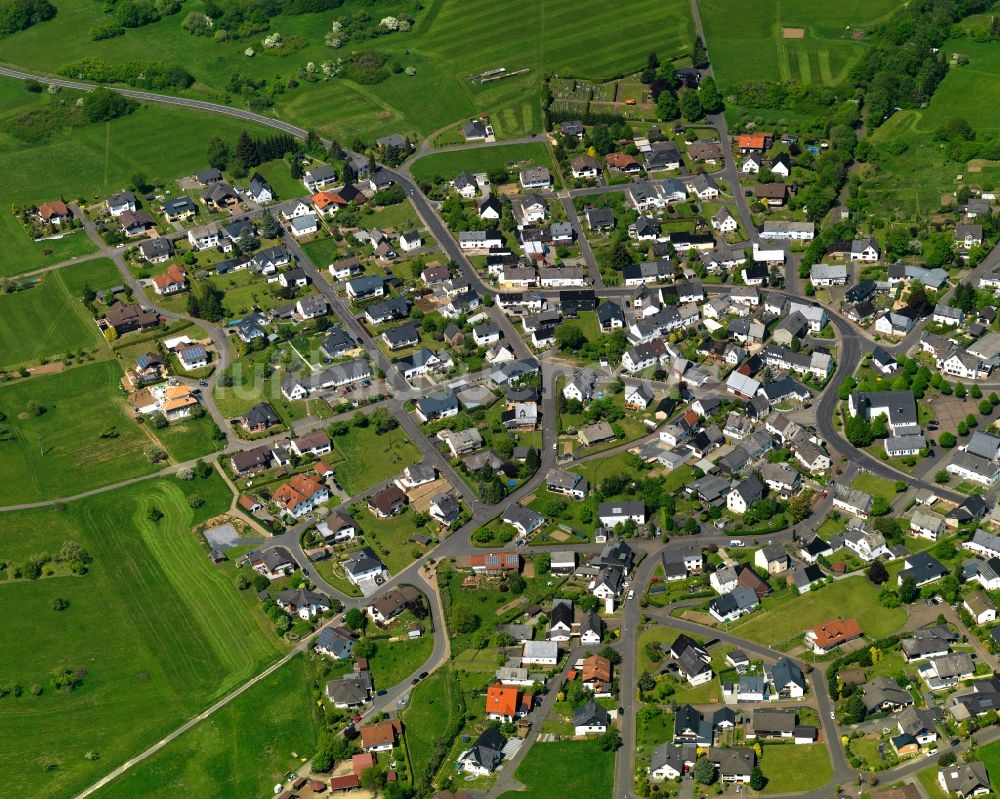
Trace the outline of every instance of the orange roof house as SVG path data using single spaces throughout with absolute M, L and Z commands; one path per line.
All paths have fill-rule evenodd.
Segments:
M 53 201 L 44 203 L 38 206 L 37 212 L 39 217 L 45 221 L 49 221 L 53 219 L 60 219 L 70 217 L 70 212 L 68 207 L 62 200 L 55 200 Z
M 762 133 L 754 133 L 752 134 L 740 134 L 738 140 L 738 149 L 742 152 L 763 152 L 766 148 L 766 135 Z
M 861 637 L 863 633 L 859 623 L 853 619 L 834 619 L 815 626 L 805 631 L 805 642 L 817 653 L 822 654 L 847 642 Z
M 321 492 L 328 491 L 324 485 L 314 478 L 305 474 L 296 474 L 286 483 L 280 486 L 273 494 L 273 501 L 283 510 L 292 511 L 301 504 L 312 500 L 315 495 Z
M 322 213 L 348 206 L 351 201 L 359 204 L 364 202 L 366 197 L 351 186 L 346 186 L 341 189 L 336 191 L 321 191 L 311 197 L 311 201 L 316 209 Z
M 609 168 L 617 171 L 628 172 L 639 171 L 640 165 L 638 161 L 632 156 L 625 153 L 610 153 L 605 157 L 605 161 Z
M 187 287 L 186 273 L 178 264 L 170 264 L 163 274 L 157 275 L 152 278 L 156 293 L 161 294 L 177 292 Z
M 603 692 L 603 689 L 611 683 L 612 664 L 609 660 L 599 655 L 594 654 L 584 660 L 582 670 L 582 683 L 598 693 Z
M 517 688 L 513 686 L 506 686 L 500 683 L 494 683 L 489 686 L 486 699 L 486 714 L 488 718 L 510 721 L 517 717 L 520 703 Z

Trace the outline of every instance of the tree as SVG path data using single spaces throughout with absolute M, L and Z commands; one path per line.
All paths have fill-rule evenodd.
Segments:
M 714 763 L 706 757 L 701 757 L 696 760 L 693 770 L 693 777 L 696 782 L 705 785 L 711 785 L 715 780 L 716 772 Z
M 606 732 L 599 736 L 598 740 L 601 750 L 607 752 L 613 752 L 622 746 L 622 740 L 617 730 L 613 728 L 609 728 Z
M 373 795 L 378 795 L 382 790 L 386 783 L 386 772 L 382 767 L 374 766 L 361 772 L 359 779 L 361 787 Z
M 563 323 L 556 328 L 555 335 L 555 341 L 560 350 L 580 350 L 587 342 L 586 337 L 577 325 L 568 323 Z
M 849 442 L 856 447 L 864 447 L 870 445 L 873 438 L 870 424 L 859 415 L 858 416 L 850 417 L 845 424 L 844 431 Z
M 700 120 L 704 115 L 704 110 L 698 94 L 692 90 L 688 90 L 682 95 L 681 102 L 681 108 L 684 118 L 690 122 Z
M 549 573 L 551 569 L 551 556 L 546 553 L 541 553 L 533 557 L 535 572 L 536 576 L 543 576 Z
M 934 476 L 934 482 L 938 484 L 947 484 L 951 480 L 950 474 L 947 470 L 941 469 L 936 472 Z
M 907 302 L 907 307 L 914 311 L 921 317 L 925 316 L 931 309 L 931 304 L 924 286 L 918 282 L 914 282 L 911 286 L 910 293 Z
M 331 770 L 335 762 L 333 754 L 333 735 L 328 734 L 324 739 L 320 741 L 313 755 L 312 762 L 312 769 L 317 772 L 327 772 Z
M 453 609 L 451 616 L 452 625 L 457 632 L 461 634 L 465 634 L 473 632 L 478 629 L 481 623 L 480 617 L 477 614 L 467 607 L 459 605 Z
M 845 703 L 843 717 L 842 721 L 847 724 L 857 724 L 864 720 L 865 716 L 865 707 L 860 692 L 856 692 L 849 697 Z
M 83 102 L 84 111 L 89 122 L 99 122 L 110 121 L 130 113 L 139 106 L 136 102 L 113 91 L 104 87 L 98 87 L 84 95 Z
M 694 67 L 698 69 L 705 69 L 709 64 L 707 50 L 702 39 L 699 35 L 694 42 L 692 50 L 692 62 Z
M 355 644 L 353 650 L 354 656 L 358 658 L 370 658 L 374 656 L 378 648 L 376 642 L 369 638 L 365 637 L 358 640 Z
M 266 212 L 263 216 L 261 230 L 263 236 L 269 239 L 278 239 L 281 235 L 282 229 L 280 224 L 270 212 Z
M 721 112 L 723 108 L 723 101 L 716 82 L 714 78 L 710 76 L 705 76 L 702 81 L 699 90 L 700 100 L 705 112 L 711 114 Z
M 680 107 L 676 95 L 671 91 L 665 90 L 661 91 L 657 99 L 657 118 L 662 121 L 674 121 L 680 117 Z
M 756 791 L 761 791 L 766 786 L 767 781 L 758 765 L 754 765 L 751 771 L 749 784 L 751 788 Z
M 517 572 L 508 577 L 506 581 L 508 588 L 512 594 L 519 595 L 523 593 L 527 586 L 525 578 Z
M 919 597 L 919 590 L 913 577 L 907 576 L 902 582 L 899 589 L 899 596 L 901 601 L 905 604 L 910 604 L 916 601 Z
M 579 598 L 577 604 L 583 612 L 594 612 L 599 606 L 599 599 L 591 594 L 587 594 Z
M 621 663 L 622 658 L 619 652 L 610 646 L 605 646 L 599 651 L 599 655 L 607 660 L 613 665 Z
M 643 672 L 638 679 L 638 687 L 641 692 L 648 693 L 654 690 L 656 686 L 656 683 L 652 676 L 647 672 Z
M 881 585 L 887 582 L 889 575 L 883 563 L 879 560 L 874 560 L 865 572 L 870 582 L 876 585 Z
M 797 523 L 808 517 L 811 511 L 810 498 L 808 493 L 800 493 L 795 496 L 789 501 L 787 510 L 793 521 Z
M 356 631 L 362 629 L 365 625 L 366 621 L 364 613 L 359 608 L 351 608 L 346 612 L 344 619 L 346 625 L 351 629 Z
M 901 601 L 897 592 L 886 586 L 884 586 L 879 593 L 879 601 L 882 606 L 888 608 L 895 608 L 901 606 Z
M 939 443 L 942 448 L 950 449 L 956 445 L 957 441 L 956 437 L 950 431 L 943 431 L 939 437 Z
M 229 146 L 221 137 L 214 137 L 209 140 L 207 147 L 207 159 L 210 165 L 216 169 L 223 170 L 227 168 L 231 154 Z

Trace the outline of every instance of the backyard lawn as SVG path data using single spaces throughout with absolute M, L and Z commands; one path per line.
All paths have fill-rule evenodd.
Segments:
M 338 482 L 350 496 L 354 496 L 376 484 L 401 473 L 404 468 L 420 460 L 420 451 L 411 441 L 400 426 L 385 434 L 379 434 L 373 425 L 361 428 L 352 425 L 344 435 L 333 437 L 334 450 L 341 460 L 333 464 Z
M 364 532 L 365 541 L 373 547 L 387 566 L 391 574 L 397 574 L 423 554 L 423 547 L 408 540 L 416 534 L 430 535 L 433 531 L 426 527 L 418 528 L 414 521 L 416 512 L 412 507 L 407 507 L 401 514 L 384 519 L 376 518 L 367 508 L 353 514 L 355 520 Z
M 987 769 L 990 779 L 993 784 L 1000 782 L 1000 742 L 994 742 L 981 747 L 978 751 L 979 759 L 983 762 Z
M 764 612 L 756 611 L 744 622 L 729 628 L 737 635 L 766 645 L 788 648 L 805 629 L 828 620 L 840 617 L 857 619 L 861 623 L 864 633 L 871 638 L 880 638 L 898 630 L 906 621 L 906 608 L 885 608 L 878 601 L 878 589 L 863 576 L 859 575 L 840 580 L 800 596 L 788 592 L 771 604 L 766 598 L 763 604 Z
M 519 169 L 529 165 L 538 165 L 552 168 L 551 156 L 545 144 L 539 142 L 478 149 L 474 150 L 462 150 L 428 155 L 414 162 L 411 170 L 414 178 L 434 180 L 439 179 L 450 180 L 463 170 L 473 173 L 485 172 L 517 163 Z
M 388 689 L 409 678 L 419 669 L 431 654 L 433 649 L 433 634 L 428 623 L 424 623 L 425 630 L 423 635 L 416 639 L 392 642 L 378 640 L 376 654 L 370 658 L 370 671 L 377 690 Z
M 9 430 L 8 440 L 0 440 L 0 502 L 7 504 L 68 496 L 96 487 L 152 472 L 159 467 L 151 463 L 148 452 L 155 445 L 126 413 L 119 383 L 122 371 L 116 363 L 106 361 L 73 368 L 58 374 L 37 377 L 0 387 L 0 413 L 7 415 L 1 426 Z
M 768 781 L 763 791 L 764 794 L 796 793 L 817 789 L 825 785 L 832 777 L 832 768 L 829 755 L 825 744 L 817 743 L 804 745 L 786 744 L 765 744 L 760 762 L 761 770 Z
M 586 797 L 590 799 L 611 799 L 614 779 L 614 752 L 603 752 L 596 740 L 581 741 L 561 741 L 536 744 L 528 752 L 515 774 L 518 780 L 526 786 L 525 791 L 510 791 L 501 795 L 500 799 L 550 799 L 554 797 Z
M 157 479 L 56 508 L 5 513 L 0 528 L 0 561 L 18 565 L 43 552 L 54 556 L 68 539 L 79 543 L 93 559 L 85 576 L 56 576 L 0 582 L 0 601 L 8 612 L 0 667 L 5 679 L 23 686 L 23 696 L 0 702 L 0 778 L 8 791 L 46 797 L 70 797 L 259 671 L 285 648 L 263 617 L 250 611 L 233 584 L 232 574 L 211 565 L 201 540 L 191 534 L 191 526 L 229 508 L 231 496 L 221 477 L 191 480 Z M 82 683 L 73 691 L 55 690 L 49 677 L 56 668 L 83 669 Z M 197 492 L 205 503 L 195 511 L 189 507 L 188 497 Z M 51 603 L 56 596 L 69 601 L 66 609 L 55 613 Z M 301 705 L 298 724 L 308 723 L 306 704 Z M 158 522 L 148 520 L 151 507 L 164 514 Z M 98 760 L 85 759 L 86 752 L 99 752 Z M 37 685 L 43 690 L 39 697 L 28 690 Z M 224 760 L 235 756 L 227 749 Z
M 891 503 L 897 495 L 893 482 L 870 473 L 865 472 L 858 475 L 852 484 L 853 488 L 860 490 L 868 494 L 874 498 L 881 497 L 887 502 Z

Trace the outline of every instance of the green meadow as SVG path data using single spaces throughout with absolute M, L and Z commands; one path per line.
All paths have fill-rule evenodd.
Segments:
M 271 788 L 300 763 L 292 753 L 307 756 L 313 752 L 320 726 L 315 713 L 310 713 L 311 700 L 308 662 L 301 656 L 295 658 L 152 757 L 94 794 L 97 799 L 129 799 L 140 796 L 150 799 L 171 799 L 183 795 L 194 795 L 207 799 L 226 799 L 269 795 Z
M 127 414 L 119 383 L 123 371 L 115 362 L 104 361 L 68 369 L 62 373 L 36 377 L 0 387 L 0 412 L 7 416 L 0 426 L 10 432 L 0 440 L 0 504 L 13 504 L 68 496 L 154 471 L 159 467 L 151 463 L 148 452 L 155 444 Z M 29 409 L 30 402 L 36 402 L 44 412 L 35 416 Z
M 518 0 L 497 7 L 454 0 L 435 0 L 416 11 L 413 31 L 348 44 L 339 52 L 324 46 L 324 36 L 334 20 L 354 14 L 363 4 L 353 0 L 330 12 L 272 18 L 269 28 L 297 46 L 265 53 L 259 44 L 264 34 L 241 40 L 218 43 L 207 37 L 193 37 L 180 27 L 186 12 L 202 8 L 199 2 L 186 4 L 182 12 L 108 40 L 92 42 L 87 32 L 100 18 L 91 0 L 63 0 L 54 19 L 0 40 L 0 61 L 47 73 L 89 54 L 113 62 L 151 58 L 184 65 L 197 80 L 187 93 L 210 100 L 240 102 L 228 93 L 229 79 L 238 72 L 256 79 L 296 76 L 307 62 L 323 63 L 351 51 L 377 50 L 416 70 L 415 76 L 395 75 L 372 87 L 341 79 L 306 81 L 278 96 L 275 112 L 282 119 L 348 140 L 359 135 L 368 140 L 394 130 L 423 136 L 482 111 L 491 111 L 499 135 L 510 137 L 541 129 L 539 93 L 543 76 L 548 73 L 600 79 L 633 72 L 641 68 L 650 49 L 657 49 L 664 58 L 688 53 L 694 36 L 688 1 L 610 4 L 596 0 L 537 2 Z M 476 86 L 469 77 L 500 67 L 527 71 L 516 77 Z M 252 59 L 243 54 L 248 45 L 258 52 Z M 404 10 L 384 5 L 386 11 Z
M 81 299 L 83 287 L 88 284 L 93 290 L 112 287 L 122 278 L 109 259 L 94 259 L 46 273 L 34 287 L 22 291 L 0 295 L 0 340 L 5 344 L 0 350 L 0 369 L 37 364 L 41 358 L 53 359 L 71 352 L 96 350 L 98 357 L 107 357 L 107 346 Z
M 200 539 L 191 533 L 191 526 L 229 508 L 230 494 L 220 476 L 186 482 L 160 478 L 57 508 L 5 513 L 0 516 L 0 561 L 14 565 L 41 553 L 55 554 L 66 540 L 77 541 L 92 557 L 88 574 L 44 576 L 38 579 L 0 582 L 0 600 L 6 611 L 5 643 L 0 653 L 0 673 L 23 687 L 23 695 L 0 699 L 0 777 L 7 792 L 49 797 L 68 797 L 140 751 L 221 696 L 259 671 L 282 652 L 282 644 L 247 608 L 228 575 L 210 563 Z M 84 669 L 81 684 L 71 692 L 55 690 L 49 677 L 56 668 Z M 190 508 L 187 496 L 197 493 L 205 502 L 196 512 Z M 55 612 L 51 603 L 56 596 L 68 600 L 68 608 Z M 165 515 L 156 523 L 146 517 L 153 506 Z M 221 746 L 225 763 L 237 763 L 230 748 Z M 308 724 L 307 712 L 299 723 Z

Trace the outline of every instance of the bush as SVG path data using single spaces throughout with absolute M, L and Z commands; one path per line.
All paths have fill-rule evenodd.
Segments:
M 113 38 L 119 36 L 124 35 L 125 30 L 122 26 L 115 22 L 108 22 L 94 27 L 89 30 L 89 34 L 92 41 L 98 41 Z
M 341 69 L 341 76 L 358 83 L 370 85 L 379 83 L 388 78 L 390 73 L 386 65 L 388 58 L 385 54 L 375 51 L 354 53 L 344 60 Z
M 138 107 L 138 103 L 112 90 L 103 87 L 99 87 L 83 96 L 83 107 L 89 122 L 106 122 L 129 114 Z
M 122 83 L 132 86 L 148 89 L 189 88 L 195 79 L 184 67 L 160 62 L 146 62 L 136 61 L 116 63 L 110 63 L 98 58 L 87 57 L 58 68 L 58 74 L 67 77 L 93 81 L 99 83 Z

